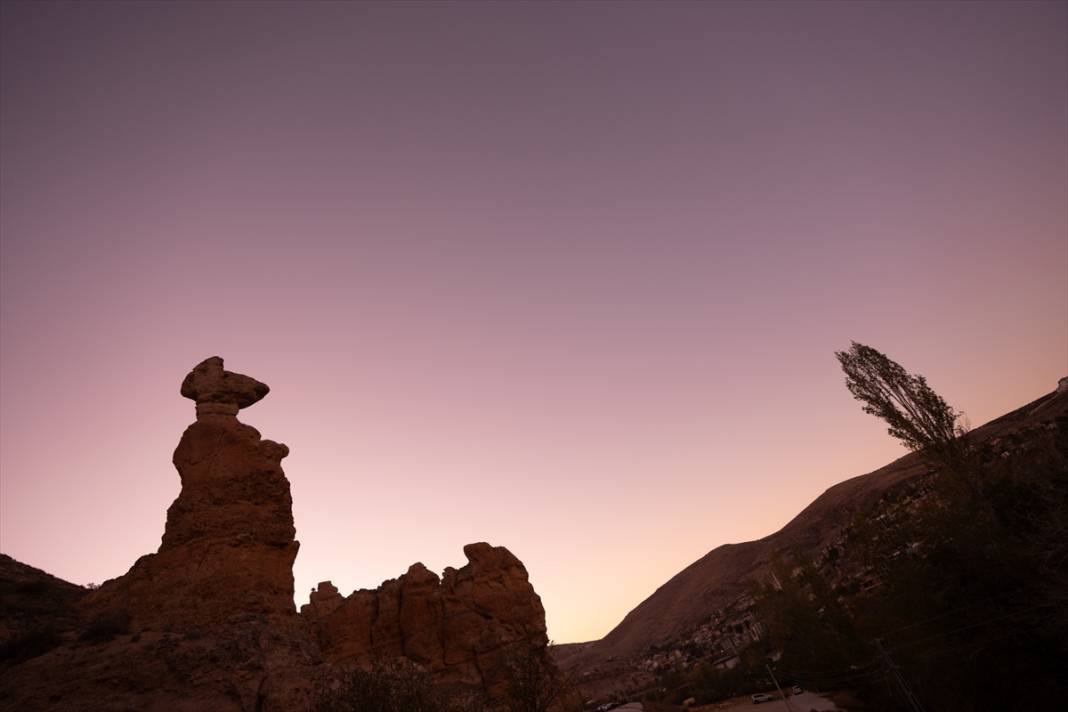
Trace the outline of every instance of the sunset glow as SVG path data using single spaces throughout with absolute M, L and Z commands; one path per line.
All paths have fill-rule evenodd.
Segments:
M 299 552 L 295 565 L 298 606 L 318 581 L 331 580 L 344 594 L 400 575 L 416 560 L 437 571 L 464 564 L 462 545 L 480 540 L 507 547 L 523 561 L 545 606 L 550 637 L 561 643 L 599 638 L 673 574 L 718 545 L 767 536 L 834 483 L 884 465 L 904 452 L 849 396 L 833 353 L 857 339 L 915 370 L 977 425 L 1049 392 L 1068 371 L 1068 79 L 1064 3 L 863 3 L 501 4 L 10 4 L 3 7 L 0 168 L 0 551 L 78 584 L 113 578 L 159 545 L 167 507 L 180 490 L 170 456 L 195 412 L 177 390 L 189 368 L 211 355 L 271 386 L 271 394 L 239 417 L 292 452 L 281 464 L 292 485 Z

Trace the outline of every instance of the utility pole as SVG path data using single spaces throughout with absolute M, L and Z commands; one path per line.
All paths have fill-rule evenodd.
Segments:
M 787 698 L 779 684 L 773 672 L 768 664 L 765 665 L 781 697 L 786 705 L 788 712 L 793 712 L 793 709 L 788 698 Z
M 890 673 L 900 687 L 911 709 L 915 712 L 925 712 L 918 699 L 909 687 L 902 676 L 898 667 L 891 659 L 888 652 L 884 649 L 881 638 L 875 638 L 874 643 L 883 661 L 885 667 Z

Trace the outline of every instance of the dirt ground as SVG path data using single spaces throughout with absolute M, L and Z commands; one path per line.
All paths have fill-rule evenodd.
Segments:
M 714 704 L 690 708 L 694 712 L 791 712 L 828 712 L 840 710 L 831 700 L 810 692 L 804 692 L 788 697 L 789 709 L 786 701 L 779 699 L 763 703 L 753 704 L 748 697 L 735 698 L 731 700 Z

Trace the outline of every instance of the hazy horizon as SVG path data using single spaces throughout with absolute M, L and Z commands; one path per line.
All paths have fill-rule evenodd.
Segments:
M 1051 391 L 1068 370 L 1068 11 L 1062 3 L 272 4 L 8 3 L 0 25 L 0 551 L 78 584 L 115 577 L 159 545 L 167 509 L 180 488 L 170 457 L 195 411 L 177 392 L 184 374 L 208 355 L 271 386 L 271 394 L 239 417 L 292 452 L 282 465 L 292 485 L 299 552 L 294 569 L 298 606 L 317 582 L 330 579 L 345 594 L 398 576 L 419 560 L 435 571 L 464 564 L 462 545 L 480 540 L 507 547 L 523 561 L 545 606 L 550 637 L 561 643 L 599 638 L 670 577 L 720 544 L 756 539 L 776 531 L 832 484 L 883 466 L 905 452 L 849 395 L 832 352 L 857 339 L 918 371 L 976 426 Z

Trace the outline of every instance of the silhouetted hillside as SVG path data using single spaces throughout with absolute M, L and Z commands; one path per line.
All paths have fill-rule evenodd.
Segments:
M 628 668 L 628 662 L 648 655 L 650 650 L 675 642 L 745 596 L 752 582 L 768 576 L 773 559 L 797 553 L 816 559 L 838 539 L 859 514 L 870 509 L 890 491 L 905 483 L 914 482 L 933 471 L 917 453 L 911 453 L 873 472 L 846 480 L 828 489 L 780 530 L 760 540 L 719 546 L 674 576 L 632 611 L 601 640 L 560 648 L 556 658 L 568 668 L 589 673 L 588 677 L 609 676 Z M 973 430 L 970 436 L 976 443 L 990 441 L 1049 422 L 1068 413 L 1068 393 L 1053 392 Z

